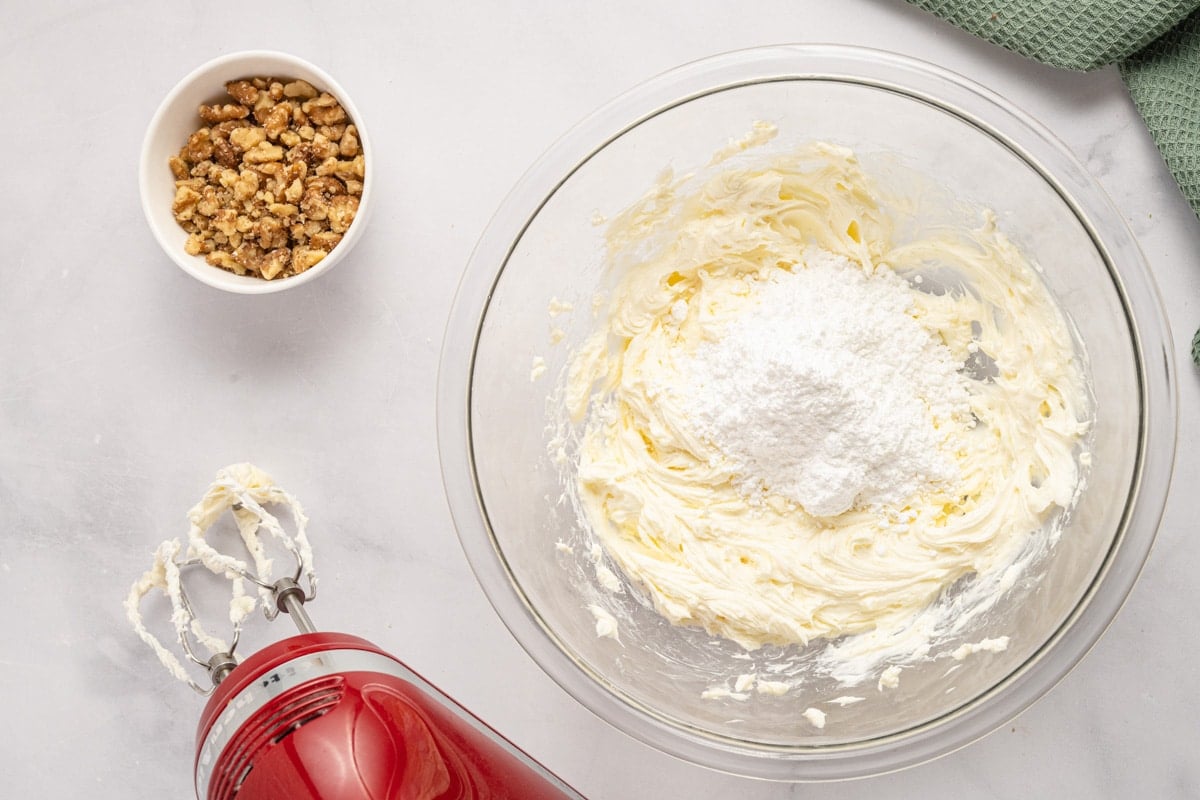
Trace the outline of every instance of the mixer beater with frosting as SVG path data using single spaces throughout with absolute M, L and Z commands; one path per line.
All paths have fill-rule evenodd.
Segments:
M 471 798 L 557 800 L 582 796 L 408 667 L 368 641 L 346 634 L 316 632 L 303 605 L 314 598 L 317 585 L 305 514 L 298 501 L 253 464 L 237 464 L 220 470 L 205 496 L 188 513 L 190 526 L 186 545 L 174 538 L 156 548 L 153 565 L 131 588 L 124 606 L 132 626 L 173 676 L 209 697 L 198 727 L 195 784 L 199 800 L 467 800 Z M 232 593 L 228 609 L 233 634 L 228 642 L 211 634 L 199 620 L 184 577 L 201 570 L 228 581 Z M 207 672 L 213 686 L 207 688 L 192 678 L 180 658 L 147 629 L 141 610 L 144 597 L 158 591 L 172 607 L 171 622 L 184 656 Z M 245 621 L 260 604 L 268 620 L 287 612 L 300 634 L 274 643 L 242 660 L 236 653 Z M 206 536 L 226 512 L 231 513 L 249 558 L 220 552 Z M 290 553 L 296 564 L 290 574 L 277 578 L 266 544 Z M 286 506 L 296 529 L 290 534 L 267 506 Z

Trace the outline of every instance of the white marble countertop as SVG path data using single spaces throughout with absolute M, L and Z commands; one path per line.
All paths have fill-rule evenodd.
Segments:
M 1200 225 L 1174 186 L 1114 69 L 1088 74 L 1061 73 L 1004 53 L 894 0 L 562 3 L 166 3 L 162 2 L 12 4 L 0 34 L 7 113 L 0 132 L 8 173 L 0 194 L 5 256 L 0 288 L 0 693 L 7 713 L 0 734 L 2 793 L 12 797 L 164 798 L 190 796 L 194 729 L 202 701 L 163 673 L 124 623 L 120 600 L 159 539 L 185 533 L 183 514 L 220 465 L 247 459 L 268 469 L 306 502 L 324 572 L 317 624 L 352 631 L 386 646 L 593 799 L 662 798 L 1154 797 L 1199 797 L 1200 629 L 1191 578 L 1200 568 L 1197 429 L 1200 393 L 1186 347 L 1200 316 Z M 509 635 L 473 578 L 452 527 L 437 468 L 434 386 L 443 327 L 461 270 L 480 231 L 518 176 L 561 133 L 604 101 L 667 68 L 718 52 L 780 42 L 837 42 L 889 49 L 931 61 L 999 91 L 1056 132 L 1098 178 L 1138 237 L 1163 293 L 1174 336 L 1183 419 L 1175 483 L 1155 549 L 1125 609 L 1091 655 L 1040 703 L 988 738 L 933 763 L 878 779 L 817 786 L 771 784 L 720 775 L 657 753 L 598 720 L 545 676 Z M 139 207 L 135 166 L 145 126 L 166 91 L 191 68 L 220 53 L 253 48 L 284 49 L 309 58 L 335 75 L 369 118 L 377 156 L 377 207 L 363 242 L 335 272 L 297 290 L 256 298 L 228 295 L 201 285 L 168 262 L 150 235 Z

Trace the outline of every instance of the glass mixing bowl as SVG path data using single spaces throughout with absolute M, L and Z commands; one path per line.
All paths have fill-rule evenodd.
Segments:
M 1166 498 L 1175 448 L 1176 406 L 1165 318 L 1144 260 L 1121 218 L 1083 167 L 1041 126 L 998 96 L 942 69 L 892 54 L 838 46 L 789 46 L 737 52 L 687 65 L 647 82 L 595 113 L 553 146 L 520 181 L 487 227 L 468 265 L 448 323 L 439 378 L 438 434 L 446 492 L 462 544 L 479 580 L 504 622 L 537 663 L 570 694 L 614 726 L 663 751 L 723 771 L 778 780 L 823 780 L 874 774 L 921 762 L 956 749 L 1010 720 L 1062 678 L 1097 640 L 1129 593 L 1151 546 Z M 704 167 L 713 153 L 750 130 L 756 120 L 773 121 L 781 131 L 765 152 L 816 139 L 846 145 L 895 181 L 913 173 L 929 177 L 965 209 L 994 209 L 1002 230 L 1042 269 L 1045 282 L 1072 320 L 1089 362 L 1095 403 L 1088 484 L 1054 548 L 965 632 L 959 644 L 1007 634 L 1007 650 L 970 657 L 948 675 L 948 661 L 933 659 L 905 670 L 899 687 L 884 692 L 871 683 L 845 689 L 818 675 L 786 695 L 706 699 L 701 693 L 715 681 L 766 669 L 788 654 L 777 648 L 747 653 L 731 643 L 666 623 L 628 585 L 620 596 L 599 589 L 588 551 L 591 536 L 563 495 L 572 475 L 551 457 L 556 381 L 573 349 L 593 330 L 592 298 L 606 286 L 603 215 L 613 215 L 643 195 L 666 166 L 681 172 Z M 839 694 L 862 695 L 863 701 L 831 711 L 822 730 L 801 719 L 805 709 Z M 600 603 L 620 617 L 620 642 L 597 636 L 590 603 Z M 534 359 L 544 359 L 546 375 L 530 380 Z

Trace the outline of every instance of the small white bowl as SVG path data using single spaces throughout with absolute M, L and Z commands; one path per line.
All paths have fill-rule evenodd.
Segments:
M 200 66 L 180 81 L 164 99 L 151 121 L 143 143 L 139 174 L 140 192 L 144 214 L 156 238 L 168 256 L 187 273 L 204 283 L 222 290 L 244 294 L 265 294 L 300 286 L 328 272 L 347 255 L 363 234 L 371 207 L 373 153 L 363 118 L 344 89 L 331 77 L 313 64 L 293 55 L 270 51 L 244 51 L 221 56 Z M 273 280 L 238 275 L 208 264 L 203 256 L 189 255 L 183 248 L 188 235 L 175 220 L 172 209 L 176 186 L 168 162 L 202 124 L 197 111 L 201 104 L 229 100 L 224 88 L 226 82 L 241 78 L 268 77 L 302 79 L 336 97 L 356 127 L 365 165 L 363 189 L 355 219 L 335 248 L 315 266 L 295 276 Z

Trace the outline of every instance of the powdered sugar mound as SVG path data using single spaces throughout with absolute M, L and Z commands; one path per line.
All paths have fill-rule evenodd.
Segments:
M 941 450 L 950 426 L 968 415 L 967 379 L 945 345 L 913 317 L 912 289 L 885 266 L 868 273 L 849 260 L 813 247 L 791 271 L 781 269 L 759 283 L 716 340 L 702 343 L 680 366 L 685 385 L 678 394 L 694 432 L 720 450 L 739 490 L 752 497 L 766 493 L 783 495 L 817 516 L 834 516 L 855 507 L 901 504 L 923 486 L 945 484 L 957 476 L 954 460 Z

